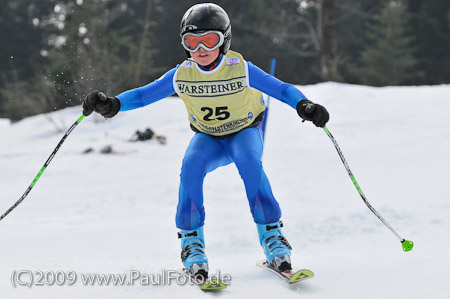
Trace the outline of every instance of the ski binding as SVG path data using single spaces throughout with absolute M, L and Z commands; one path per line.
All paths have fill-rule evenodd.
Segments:
M 290 284 L 305 280 L 314 277 L 314 273 L 312 271 L 305 269 L 294 271 L 296 270 L 289 270 L 281 272 L 276 269 L 266 260 L 261 260 L 256 262 L 256 265 L 269 271 L 273 273 Z
M 214 291 L 218 291 L 226 288 L 228 286 L 221 280 L 216 278 L 211 280 L 209 279 L 200 279 L 196 278 L 191 274 L 187 268 L 180 268 L 182 269 L 177 269 L 177 272 L 188 279 L 188 281 L 191 281 L 196 285 L 203 291 L 208 292 Z

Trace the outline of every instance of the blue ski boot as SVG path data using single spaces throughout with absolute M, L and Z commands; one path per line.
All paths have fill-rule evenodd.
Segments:
M 291 264 L 290 256 L 291 252 L 291 247 L 286 239 L 282 234 L 281 227 L 283 227 L 283 223 L 280 221 L 275 223 L 263 224 L 257 224 L 258 232 L 261 246 L 263 247 L 265 255 L 268 262 L 276 269 L 281 272 L 287 271 L 292 269 Z
M 205 245 L 203 231 L 203 226 L 195 230 L 183 230 L 177 234 L 181 241 L 181 246 L 182 248 L 181 257 L 184 267 L 188 269 L 191 275 L 196 277 L 200 276 L 207 280 L 208 276 L 208 260 L 204 252 Z

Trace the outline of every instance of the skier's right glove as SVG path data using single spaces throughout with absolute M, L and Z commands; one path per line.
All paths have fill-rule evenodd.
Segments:
M 312 121 L 317 127 L 321 127 L 323 128 L 329 120 L 329 114 L 327 110 L 322 105 L 316 104 L 308 100 L 302 100 L 297 104 L 296 108 L 298 113 L 301 118 L 305 120 Z M 311 104 L 314 106 L 309 106 Z M 312 111 L 309 110 L 311 109 Z
M 112 97 L 107 97 L 103 94 L 99 95 L 100 91 L 93 91 L 88 94 L 83 101 L 82 106 L 84 115 L 87 116 L 91 114 L 94 111 L 100 114 L 106 118 L 111 118 L 119 112 L 121 105 L 120 101 L 116 98 Z

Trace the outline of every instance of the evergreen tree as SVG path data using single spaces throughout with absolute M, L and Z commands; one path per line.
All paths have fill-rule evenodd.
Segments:
M 78 104 L 85 94 L 94 89 L 100 89 L 110 95 L 151 82 L 187 57 L 180 43 L 179 28 L 180 20 L 186 10 L 194 4 L 204 2 L 199 0 L 42 0 L 5 0 L 0 9 L 0 102 L 0 116 L 15 119 Z M 233 38 L 231 48 L 242 53 L 249 60 L 268 72 L 271 58 L 277 58 L 276 76 L 282 80 L 296 84 L 307 84 L 330 80 L 378 85 L 450 83 L 450 2 L 446 0 L 359 0 L 258 0 L 238 1 L 216 0 L 228 13 L 232 22 Z
M 450 83 L 450 1 L 438 0 L 430 0 L 426 1 L 418 0 L 408 0 L 408 10 L 411 15 L 410 23 L 415 33 L 417 48 L 415 55 L 418 61 L 416 68 L 418 75 L 413 82 L 416 84 L 446 84 Z
M 381 86 L 384 85 L 398 85 L 406 82 L 407 79 L 412 77 L 412 73 L 417 62 L 413 54 L 414 50 L 413 45 L 414 37 L 408 32 L 407 21 L 407 15 L 403 6 L 400 2 L 392 1 L 376 16 L 374 24 L 369 26 L 367 33 L 369 42 L 363 51 L 361 57 L 361 62 L 363 66 L 359 72 L 362 84 Z
M 38 88 L 36 88 L 34 79 L 47 62 L 44 54 L 48 51 L 50 46 L 46 41 L 45 36 L 54 34 L 55 30 L 55 26 L 49 22 L 49 16 L 53 13 L 55 4 L 48 1 L 43 1 L 39 4 L 32 0 L 9 0 L 1 2 L 0 11 L 0 117 L 8 117 L 14 120 L 38 112 L 34 106 L 40 92 Z M 62 3 L 67 0 L 61 0 Z
M 75 105 L 79 105 L 85 94 L 93 90 L 101 90 L 109 95 L 114 95 L 124 90 L 148 83 L 148 77 L 156 76 L 152 66 L 153 44 L 150 43 L 151 35 L 149 31 L 151 15 L 151 0 L 142 0 L 130 2 L 93 0 L 76 3 L 69 3 L 65 8 L 65 17 L 64 28 L 58 36 L 62 43 L 52 51 L 49 56 L 50 63 L 47 68 L 46 79 L 56 101 L 55 109 Z

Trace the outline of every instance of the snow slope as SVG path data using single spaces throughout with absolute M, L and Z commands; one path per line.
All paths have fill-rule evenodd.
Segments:
M 298 87 L 311 99 L 326 106 L 332 116 L 328 127 L 337 140 L 353 172 L 369 201 L 401 236 L 415 242 L 414 250 L 404 254 L 399 241 L 365 206 L 351 182 L 333 145 L 324 132 L 309 123 L 302 123 L 291 107 L 272 99 L 266 137 L 264 167 L 283 211 L 284 233 L 294 249 L 292 258 L 295 266 L 313 269 L 317 277 L 291 287 L 254 265 L 256 260 L 263 258 L 241 180 L 234 164 L 221 168 L 206 176 L 204 188 L 207 217 L 205 231 L 210 266 L 232 276 L 231 286 L 219 295 L 224 298 L 369 298 L 450 298 L 450 183 L 450 85 L 376 88 L 333 83 Z M 0 287 L 3 298 L 189 298 L 212 297 L 189 285 L 181 285 L 84 286 L 79 276 L 84 273 L 109 273 L 128 274 L 132 269 L 149 276 L 180 267 L 180 247 L 174 220 L 176 208 L 181 160 L 192 135 L 187 122 L 184 106 L 178 98 L 168 98 L 142 109 L 122 113 L 107 122 L 93 115 L 85 119 L 72 133 L 27 198 L 13 212 L 0 222 Z M 0 128 L 0 213 L 4 212 L 22 195 L 63 135 L 43 114 Z M 21 270 L 77 272 L 78 280 L 72 286 L 11 286 L 12 272 Z M 129 143 L 122 140 L 147 127 L 166 136 L 169 142 L 164 146 L 155 142 Z M 66 130 L 81 114 L 81 108 L 71 108 L 52 113 L 51 117 Z M 98 152 L 104 145 L 112 145 L 117 153 L 109 156 Z M 80 154 L 88 147 L 95 148 L 93 154 Z M 26 272 L 21 278 L 26 281 L 30 278 Z

